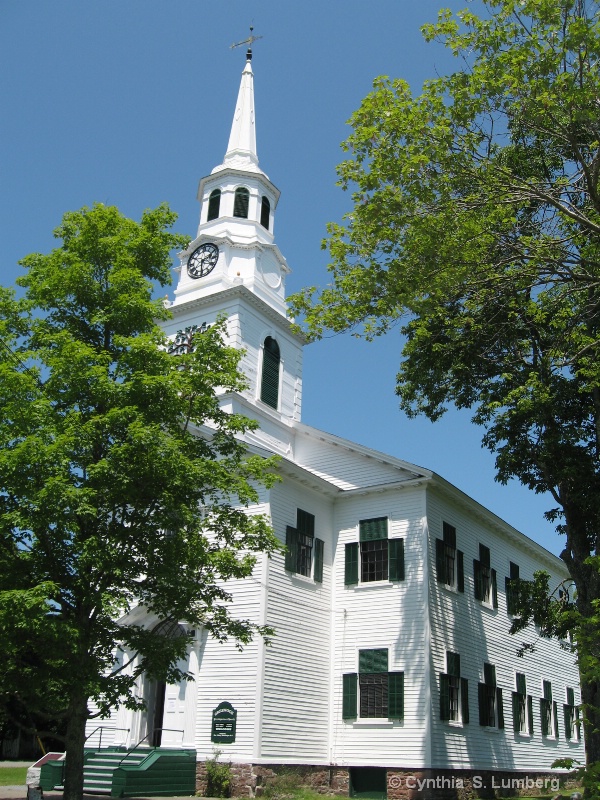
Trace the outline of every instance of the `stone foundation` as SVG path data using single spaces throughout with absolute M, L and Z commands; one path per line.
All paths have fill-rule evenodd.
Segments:
M 397 768 L 387 768 L 387 800 L 491 800 L 495 798 L 517 798 L 521 796 L 553 795 L 572 792 L 579 787 L 570 775 L 545 772 L 517 772 L 474 770 L 405 770 Z M 275 782 L 282 794 L 298 785 L 306 785 L 319 794 L 334 796 L 348 796 L 350 787 L 350 769 L 345 767 L 314 765 L 265 765 L 231 763 L 231 796 L 237 798 L 251 798 L 263 796 L 266 785 Z M 198 795 L 207 796 L 207 776 L 205 763 L 198 763 L 196 774 L 196 790 Z

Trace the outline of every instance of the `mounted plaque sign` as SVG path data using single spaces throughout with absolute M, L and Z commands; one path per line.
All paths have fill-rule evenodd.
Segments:
M 212 722 L 211 741 L 214 743 L 235 743 L 237 711 L 229 702 L 223 701 L 212 711 Z

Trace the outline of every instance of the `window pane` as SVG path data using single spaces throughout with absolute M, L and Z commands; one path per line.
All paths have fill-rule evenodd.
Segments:
M 373 674 L 359 674 L 360 694 L 360 717 L 382 717 L 387 718 L 388 714 L 388 677 L 387 673 L 377 673 Z
M 388 578 L 388 540 L 386 539 L 370 541 L 364 541 L 360 543 L 361 553 L 361 581 L 365 582 L 387 580 Z

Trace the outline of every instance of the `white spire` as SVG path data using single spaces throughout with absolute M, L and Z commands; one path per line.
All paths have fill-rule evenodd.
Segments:
M 256 172 L 262 172 L 258 167 L 258 158 L 256 150 L 256 142 L 253 77 L 251 62 L 251 51 L 248 51 L 247 60 L 242 75 L 227 151 L 222 164 L 218 168 L 228 167 Z

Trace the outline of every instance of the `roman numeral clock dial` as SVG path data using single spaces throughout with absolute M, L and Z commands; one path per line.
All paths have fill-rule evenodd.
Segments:
M 193 279 L 197 279 L 208 275 L 214 268 L 217 262 L 219 254 L 219 250 L 217 246 L 211 243 L 204 243 L 194 250 L 188 258 L 187 267 L 188 275 Z

